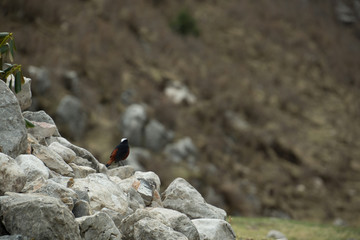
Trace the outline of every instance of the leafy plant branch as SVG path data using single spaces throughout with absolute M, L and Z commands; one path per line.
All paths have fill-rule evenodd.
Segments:
M 25 82 L 21 69 L 21 65 L 17 64 L 4 63 L 8 57 L 11 63 L 14 59 L 14 54 L 16 50 L 15 42 L 14 40 L 13 33 L 5 32 L 0 32 L 0 64 L 1 68 L 0 73 L 0 79 L 4 81 L 5 83 L 10 75 L 9 88 L 12 88 L 13 84 L 13 80 L 15 80 L 14 83 L 14 87 L 15 93 L 17 93 L 21 91 L 21 85 Z

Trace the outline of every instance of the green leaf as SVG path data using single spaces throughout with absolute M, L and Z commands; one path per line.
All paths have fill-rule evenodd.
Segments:
M 8 45 L 4 45 L 0 47 L 0 51 L 2 55 L 3 54 L 7 52 L 9 48 Z
M 20 71 L 17 71 L 15 75 L 15 93 L 17 93 L 21 91 L 21 89 L 22 75 Z
M 13 65 L 9 64 L 5 64 L 9 66 L 4 70 L 5 75 L 6 74 L 10 71 L 11 71 L 11 70 L 13 67 Z
M 21 75 L 21 84 L 25 84 L 25 79 L 23 75 L 22 71 L 20 71 Z
M 32 122 L 25 118 L 24 121 L 25 119 L 26 128 L 34 128 L 35 126 Z
M 14 50 L 17 50 L 15 48 L 14 41 L 12 38 L 9 42 L 9 46 L 10 50 L 12 56 L 14 57 Z
M 0 37 L 5 37 L 9 35 L 9 32 L 0 32 Z
M 11 90 L 12 88 L 12 78 L 9 82 L 9 86 L 8 86 Z
M 10 50 L 9 55 L 10 61 L 13 62 L 14 58 L 13 60 L 13 55 L 11 51 L 11 48 L 9 43 L 6 43 L 6 45 L 8 45 Z

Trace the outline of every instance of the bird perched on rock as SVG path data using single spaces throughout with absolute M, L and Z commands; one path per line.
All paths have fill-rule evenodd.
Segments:
M 130 151 L 127 138 L 122 138 L 120 144 L 117 146 L 115 148 L 112 152 L 109 160 L 106 164 L 106 167 L 110 166 L 113 162 L 117 162 L 125 160 L 128 156 L 130 152 Z

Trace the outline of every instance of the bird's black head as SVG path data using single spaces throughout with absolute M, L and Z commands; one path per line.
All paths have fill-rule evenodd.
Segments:
M 128 145 L 128 139 L 126 138 L 122 138 L 120 144 L 123 145 Z

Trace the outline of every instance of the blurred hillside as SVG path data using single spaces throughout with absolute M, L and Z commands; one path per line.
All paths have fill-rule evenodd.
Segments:
M 80 99 L 87 117 L 86 132 L 72 140 L 89 150 L 103 163 L 122 137 L 121 116 L 131 103 L 146 104 L 149 116 L 158 121 L 174 133 L 174 141 L 190 136 L 198 151 L 195 163 L 171 163 L 161 151 L 151 153 L 150 159 L 140 162 L 145 168 L 156 171 L 165 185 L 176 176 L 185 177 L 205 195 L 209 202 L 227 209 L 230 214 L 261 215 L 330 221 L 341 219 L 347 223 L 359 225 L 360 199 L 360 100 L 360 27 L 356 20 L 360 15 L 356 10 L 358 1 L 345 2 L 354 12 L 352 21 L 339 21 L 339 6 L 337 1 L 302 0 L 184 1 L 154 0 L 150 1 L 118 0 L 39 1 L 2 0 L 0 4 L 0 30 L 13 32 L 17 45 L 16 62 L 22 64 L 26 75 L 33 78 L 34 100 L 32 110 L 44 109 L 56 119 L 56 109 L 64 96 L 71 95 Z M 196 98 L 192 102 L 174 103 L 164 92 L 173 84 L 185 85 Z M 185 15 L 191 18 L 189 35 L 174 31 Z M 47 77 L 43 82 L 28 71 L 30 65 L 46 69 Z M 71 137 L 71 132 L 60 129 L 61 134 Z M 76 74 L 75 80 L 65 76 Z

